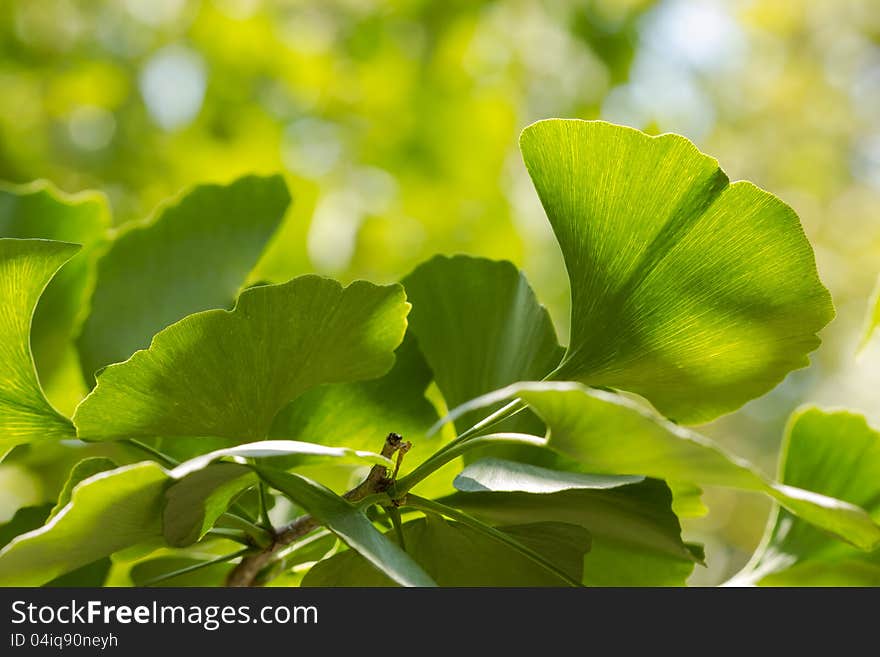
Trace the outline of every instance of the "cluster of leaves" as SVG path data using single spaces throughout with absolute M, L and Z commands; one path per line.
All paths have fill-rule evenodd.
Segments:
M 0 201 L 0 450 L 39 449 L 56 442 L 114 444 L 114 458 L 92 456 L 75 464 L 55 506 L 23 508 L 0 532 L 0 586 L 84 583 L 347 585 L 681 585 L 704 558 L 701 547 L 683 541 L 679 517 L 702 514 L 701 486 L 721 486 L 767 494 L 777 505 L 764 542 L 735 583 L 795 584 L 880 582 L 880 435 L 856 414 L 805 408 L 791 419 L 775 480 L 687 427 L 725 414 L 774 388 L 791 370 L 805 366 L 834 310 L 797 217 L 781 200 L 747 182 L 730 183 L 718 163 L 678 135 L 655 136 L 601 122 L 549 120 L 527 127 L 521 138 L 522 155 L 561 248 L 571 285 L 571 339 L 565 349 L 523 274 L 509 263 L 464 256 L 434 257 L 392 286 L 358 281 L 348 286 L 310 274 L 276 286 L 252 282 L 250 275 L 291 201 L 282 178 L 246 177 L 227 186 L 200 186 L 144 223 L 112 234 L 99 197 L 64 197 L 47 186 L 7 189 Z M 63 363 L 73 359 L 82 375 L 83 395 L 63 414 L 48 401 L 70 384 Z

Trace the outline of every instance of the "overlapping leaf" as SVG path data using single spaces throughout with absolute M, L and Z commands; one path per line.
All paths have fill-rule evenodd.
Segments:
M 394 365 L 388 373 L 377 379 L 359 382 L 325 385 L 309 390 L 285 408 L 276 416 L 269 437 L 312 441 L 327 445 L 335 445 L 358 449 L 372 449 L 381 444 L 387 434 L 393 432 L 416 442 L 416 450 L 420 451 L 430 450 L 431 444 L 420 439 L 438 418 L 434 406 L 424 397 L 432 376 L 412 335 L 408 333 L 400 347 L 396 350 Z M 409 458 L 419 458 L 417 451 Z
M 805 408 L 792 416 L 783 446 L 779 480 L 788 485 L 802 487 L 864 507 L 876 520 L 880 520 L 880 431 L 868 425 L 863 416 L 845 411 L 826 412 L 817 408 Z M 730 583 L 793 586 L 880 586 L 880 549 L 869 552 L 859 551 L 810 525 L 783 508 L 776 508 L 772 514 L 764 540 L 748 566 Z
M 94 260 L 98 247 L 104 242 L 110 222 L 110 212 L 105 198 L 100 193 L 88 192 L 68 196 L 43 180 L 24 186 L 7 186 L 0 184 L 0 237 L 46 239 L 82 245 L 82 249 L 59 271 L 43 292 L 34 314 L 31 338 L 33 354 L 40 380 L 44 387 L 51 387 L 58 368 L 73 351 L 73 339 L 78 331 L 94 281 Z M 77 363 L 74 356 L 70 362 Z
M 701 153 L 686 138 L 669 134 L 654 138 L 632 129 L 597 121 L 549 120 L 530 125 L 520 136 L 523 158 L 560 244 L 571 283 L 571 341 L 555 378 L 623 389 L 641 394 L 666 415 L 686 424 L 708 421 L 774 388 L 791 370 L 808 365 L 807 354 L 820 344 L 816 334 L 834 316 L 830 297 L 817 276 L 813 253 L 795 213 L 776 197 L 744 181 L 731 184 L 715 160 Z
M 235 463 L 213 463 L 219 459 L 231 457 L 265 460 L 285 459 L 294 456 L 304 457 L 312 462 L 320 460 L 391 464 L 389 460 L 376 453 L 295 441 L 263 441 L 215 451 L 196 457 L 174 468 L 169 476 L 176 481 L 168 488 L 164 510 L 163 534 L 170 544 L 176 546 L 186 546 L 202 538 L 237 496 L 258 482 L 251 468 Z
M 59 513 L 70 501 L 73 490 L 79 483 L 99 473 L 115 469 L 118 465 L 112 460 L 105 457 L 91 457 L 79 461 L 71 470 L 54 506 L 49 515 L 49 520 Z
M 502 543 L 461 524 L 430 514 L 425 518 L 405 523 L 403 529 L 407 551 L 440 586 L 474 587 L 479 586 L 561 586 L 560 579 L 519 552 Z M 584 557 L 590 547 L 590 534 L 581 526 L 555 522 L 541 522 L 500 528 L 513 539 L 529 547 L 560 567 L 577 582 L 583 577 Z M 394 582 L 372 566 L 359 553 L 349 550 L 318 563 L 307 573 L 302 586 L 392 586 Z M 390 533 L 387 538 L 396 542 L 396 538 Z
M 208 309 L 229 307 L 284 216 L 291 197 L 281 176 L 262 177 L 248 176 L 227 185 L 202 185 L 194 188 L 176 203 L 163 208 L 155 218 L 126 230 L 116 238 L 108 252 L 99 260 L 97 279 L 91 303 L 91 310 L 77 342 L 84 373 L 91 379 L 100 368 L 126 359 L 138 349 L 147 347 L 154 334 L 187 315 Z
M 683 543 L 679 521 L 672 510 L 672 495 L 667 485 L 659 481 L 630 476 L 609 476 L 566 472 L 495 459 L 485 459 L 469 465 L 456 480 L 456 487 L 463 492 L 445 499 L 447 503 L 492 523 L 504 525 L 549 521 L 573 524 L 585 528 L 592 536 L 592 548 L 585 558 L 583 581 L 590 586 L 682 586 L 702 556 L 699 548 Z
M 573 383 L 546 382 L 516 384 L 464 406 L 468 412 L 479 406 L 490 406 L 506 399 L 519 398 L 529 404 L 549 427 L 549 447 L 577 461 L 585 471 L 602 474 L 636 474 L 694 484 L 723 486 L 765 493 L 797 516 L 863 549 L 880 547 L 880 528 L 864 510 L 847 502 L 768 479 L 743 460 L 730 456 L 709 440 L 692 431 L 669 422 L 634 402 L 619 395 L 589 388 Z M 809 481 L 802 483 L 813 488 Z
M 449 408 L 517 381 L 541 379 L 555 368 L 563 354 L 551 320 L 545 308 L 539 304 L 524 275 L 510 263 L 460 255 L 453 257 L 437 256 L 419 266 L 401 281 L 413 306 L 409 322 Z M 459 430 L 465 430 L 481 418 L 471 414 L 460 419 L 457 424 Z M 535 422 L 523 424 L 521 420 L 515 429 L 536 428 Z
M 0 238 L 0 459 L 15 445 L 35 441 L 74 437 L 74 431 L 69 421 L 55 410 L 47 400 L 38 381 L 30 346 L 30 331 L 34 310 L 44 289 L 58 269 L 78 251 L 78 246 L 61 242 Z
M 86 471 L 108 465 L 103 458 L 83 461 L 71 474 L 71 490 L 62 492 L 59 511 L 55 509 L 44 526 L 39 515 L 27 514 L 10 531 L 26 532 L 12 540 L 0 553 L 0 586 L 28 586 L 44 584 L 57 577 L 97 561 L 121 549 L 153 541 L 160 545 L 164 538 L 174 545 L 190 544 L 202 537 L 238 494 L 256 482 L 252 469 L 236 463 L 213 463 L 224 457 L 271 459 L 300 452 L 312 458 L 361 460 L 367 463 L 388 461 L 379 455 L 292 441 L 273 441 L 240 446 L 204 455 L 182 464 L 169 472 L 151 461 L 120 467 L 81 478 Z M 60 505 L 67 494 L 70 501 Z
M 210 310 L 190 316 L 156 334 L 149 349 L 138 352 L 126 362 L 106 368 L 98 378 L 98 385 L 79 407 L 73 419 L 80 437 L 87 440 L 105 440 L 136 436 L 215 436 L 243 441 L 265 439 L 277 412 L 305 391 L 320 384 L 361 380 L 381 376 L 393 366 L 393 352 L 403 338 L 409 306 L 400 285 L 378 286 L 360 280 L 343 289 L 337 282 L 316 276 L 304 276 L 280 285 L 254 287 L 242 293 L 233 311 Z
M 161 537 L 161 513 L 164 490 L 168 480 L 166 472 L 157 464 L 146 462 L 99 474 L 80 484 L 73 492 L 70 503 L 43 527 L 17 537 L 0 552 L 0 586 L 37 586 L 126 547 Z

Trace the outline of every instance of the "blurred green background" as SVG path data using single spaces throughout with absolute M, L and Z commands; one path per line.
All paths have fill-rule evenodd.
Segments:
M 19 183 L 46 177 L 68 192 L 97 188 L 109 197 L 117 225 L 148 216 L 160 201 L 199 181 L 229 181 L 245 172 L 286 172 L 296 203 L 278 237 L 254 275 L 255 280 L 283 280 L 309 270 L 347 279 L 396 280 L 431 254 L 461 252 L 512 260 L 524 269 L 566 337 L 568 290 L 561 257 L 519 157 L 516 136 L 528 122 L 552 116 L 606 119 L 655 132 L 677 131 L 717 158 L 732 179 L 748 178 L 783 198 L 799 212 L 839 311 L 811 368 L 792 375 L 774 392 L 703 430 L 772 473 L 787 414 L 803 402 L 843 405 L 880 416 L 880 343 L 855 358 L 861 323 L 880 264 L 880 8 L 879 0 L 420 0 L 379 2 L 366 0 L 4 0 L 0 5 L 0 179 Z M 691 582 L 714 585 L 739 568 L 759 540 L 770 504 L 760 497 L 713 490 L 706 493 L 710 516 L 686 523 L 689 538 L 707 543 L 709 568 L 698 568 Z M 25 466 L 13 462 L 0 466 L 0 523 L 24 503 L 36 503 L 55 494 Z

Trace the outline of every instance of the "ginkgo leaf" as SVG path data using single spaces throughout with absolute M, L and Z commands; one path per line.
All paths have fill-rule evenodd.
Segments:
M 161 208 L 155 218 L 124 228 L 98 262 L 97 280 L 91 302 L 91 310 L 77 342 L 83 371 L 90 380 L 101 367 L 125 360 L 137 350 L 148 346 L 154 334 L 187 315 L 212 308 L 229 308 L 281 221 L 291 199 L 282 176 L 246 176 L 228 185 L 200 185 L 187 192 L 179 201 Z
M 552 521 L 576 524 L 588 530 L 593 539 L 591 549 L 584 562 L 584 584 L 596 586 L 683 586 L 697 562 L 702 561 L 702 550 L 683 541 L 679 522 L 672 510 L 672 494 L 664 482 L 633 476 L 610 476 L 561 471 L 492 458 L 469 464 L 455 481 L 456 486 L 461 492 L 443 500 L 448 504 L 462 509 L 492 523 L 505 524 Z
M 863 507 L 875 520 L 880 521 L 880 431 L 870 426 L 862 415 L 846 411 L 824 411 L 812 406 L 796 412 L 789 423 L 782 449 L 779 478 L 784 484 L 804 488 Z M 747 567 L 731 581 L 732 585 L 753 584 L 785 586 L 880 586 L 880 549 L 864 553 L 807 523 L 777 505 L 771 516 L 764 539 Z
M 34 310 L 44 289 L 58 269 L 78 251 L 78 245 L 44 240 L 26 240 L 6 238 L 0 240 L 0 460 L 14 446 L 27 442 L 75 437 L 72 424 L 49 404 L 38 381 L 30 346 L 30 331 Z
M 467 526 L 431 514 L 424 518 L 405 523 L 403 529 L 407 551 L 440 586 L 474 587 L 479 586 L 561 586 L 560 578 L 508 546 Z M 554 522 L 538 523 L 498 528 L 513 539 L 525 545 L 557 565 L 574 580 L 579 581 L 583 576 L 584 556 L 590 549 L 590 533 L 581 526 Z M 302 586 L 356 586 L 360 587 L 393 586 L 394 582 L 372 566 L 357 552 L 348 550 L 317 563 L 305 576 Z M 390 531 L 388 539 L 397 542 L 395 535 Z
M 89 457 L 78 462 L 72 469 L 59 495 L 56 503 L 48 517 L 50 519 L 59 513 L 70 501 L 73 490 L 79 483 L 99 473 L 114 469 L 118 466 L 113 460 L 105 457 Z
M 764 493 L 802 519 L 837 535 L 863 550 L 880 548 L 880 528 L 863 509 L 846 501 L 771 480 L 759 472 L 748 462 L 728 454 L 710 440 L 689 429 L 673 424 L 636 402 L 621 395 L 566 382 L 535 382 L 516 384 L 478 399 L 451 413 L 452 418 L 459 412 L 495 405 L 500 401 L 518 398 L 527 403 L 548 426 L 548 446 L 575 461 L 584 471 L 597 474 L 640 475 L 700 485 L 713 485 Z
M 522 155 L 561 248 L 571 284 L 571 339 L 565 357 L 553 378 L 633 391 L 650 400 L 662 413 L 682 423 L 706 422 L 774 388 L 790 371 L 809 365 L 807 354 L 820 345 L 816 333 L 834 317 L 830 296 L 818 277 L 813 252 L 794 211 L 771 194 L 743 181 L 731 184 L 715 159 L 702 154 L 686 138 L 671 134 L 652 137 L 633 129 L 597 121 L 545 120 L 525 128 L 520 139 Z
M 161 512 L 164 490 L 168 480 L 167 473 L 159 466 L 149 461 L 98 474 L 82 482 L 73 491 L 70 503 L 44 526 L 16 538 L 0 551 L 0 586 L 39 586 L 61 575 L 91 563 L 120 549 L 152 539 L 161 537 Z
M 235 463 L 213 463 L 222 458 L 234 457 L 272 461 L 293 456 L 305 457 L 309 463 L 322 460 L 391 465 L 391 460 L 371 452 L 296 441 L 272 440 L 257 442 L 219 450 L 195 457 L 174 468 L 169 474 L 176 482 L 167 490 L 163 527 L 164 536 L 173 546 L 186 546 L 202 538 L 238 495 L 258 482 L 256 476 L 249 467 Z
M 448 406 L 452 408 L 481 395 L 518 381 L 542 379 L 558 365 L 564 351 L 559 345 L 554 327 L 546 309 L 539 304 L 523 273 L 509 262 L 459 255 L 453 257 L 437 256 L 420 265 L 401 281 L 413 306 L 409 323 Z M 539 425 L 518 418 L 517 426 L 505 425 L 503 430 L 540 430 Z M 467 415 L 456 422 L 458 431 L 467 429 L 482 417 Z
M 370 449 L 381 444 L 387 434 L 393 432 L 417 443 L 409 459 L 418 459 L 418 451 L 429 453 L 437 446 L 420 439 L 438 418 L 433 405 L 424 397 L 432 376 L 412 335 L 408 333 L 395 353 L 395 361 L 391 371 L 379 378 L 362 382 L 328 384 L 309 390 L 282 410 L 275 418 L 269 436 L 275 439 L 289 438 L 358 449 Z
M 46 181 L 37 181 L 28 185 L 16 186 L 0 185 L 0 237 L 46 239 L 82 245 L 82 249 L 63 266 L 46 288 L 36 308 L 31 333 L 31 346 L 40 380 L 45 388 L 51 388 L 57 370 L 73 350 L 73 340 L 85 315 L 86 303 L 94 283 L 94 259 L 99 248 L 105 241 L 110 222 L 110 212 L 106 198 L 98 192 L 85 192 L 71 195 L 65 194 Z M 74 356 L 70 362 L 77 363 Z
M 362 380 L 381 376 L 393 366 L 393 352 L 403 338 L 409 306 L 400 285 L 378 286 L 360 280 L 344 288 L 333 280 L 315 276 L 304 276 L 280 285 L 252 287 L 241 294 L 233 311 L 211 310 L 189 316 L 157 334 L 148 349 L 137 352 L 128 361 L 108 367 L 99 376 L 96 388 L 79 406 L 73 419 L 80 439 L 101 440 L 140 436 L 207 436 L 231 438 L 243 442 L 265 438 L 278 411 L 309 388 L 326 383 Z
M 86 471 L 107 465 L 106 459 L 89 459 L 80 463 L 71 474 L 71 480 L 80 479 L 61 495 L 69 495 L 69 501 L 53 512 L 45 524 L 37 528 L 25 525 L 35 514 L 24 515 L 19 523 L 23 530 L 32 529 L 14 539 L 0 553 L 0 586 L 37 586 L 97 561 L 117 551 L 151 541 L 160 544 L 166 538 L 173 544 L 189 544 L 204 536 L 237 495 L 257 482 L 252 468 L 235 463 L 213 463 L 219 458 L 235 456 L 253 459 L 270 459 L 300 451 L 314 458 L 339 459 L 360 459 L 367 463 L 388 461 L 379 455 L 292 441 L 274 441 L 241 446 L 198 457 L 169 471 L 150 461 L 121 467 L 80 478 Z

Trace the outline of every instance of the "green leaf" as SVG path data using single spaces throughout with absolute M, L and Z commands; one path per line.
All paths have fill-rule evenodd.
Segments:
M 415 449 L 432 447 L 419 439 L 437 419 L 437 412 L 424 395 L 433 377 L 412 335 L 408 333 L 397 351 L 394 365 L 388 373 L 378 379 L 351 383 L 340 383 L 320 386 L 308 391 L 281 411 L 275 419 L 269 435 L 273 438 L 289 438 L 359 449 L 370 449 L 380 445 L 389 432 L 395 432 L 409 440 L 416 439 Z M 410 457 L 419 459 L 415 450 Z
M 0 551 L 0 586 L 37 586 L 122 549 L 161 536 L 161 514 L 164 490 L 168 480 L 166 472 L 155 463 L 145 462 L 98 474 L 82 482 L 74 489 L 70 503 L 46 525 L 16 538 Z
M 209 531 L 238 495 L 257 483 L 257 477 L 249 467 L 233 463 L 218 463 L 191 472 L 169 487 L 165 493 L 166 502 L 163 514 L 163 534 L 170 545 L 180 547 L 187 546 L 198 541 Z
M 426 518 L 404 523 L 403 528 L 407 551 L 440 586 L 465 587 L 491 586 L 560 587 L 560 579 L 519 552 L 492 538 L 460 523 L 450 521 L 430 513 Z M 590 548 L 590 534 L 581 526 L 555 522 L 540 522 L 531 524 L 498 528 L 555 564 L 573 579 L 580 581 L 583 575 L 584 555 Z M 394 582 L 371 566 L 361 555 L 349 550 L 318 563 L 307 573 L 302 586 L 393 586 Z M 398 542 L 390 532 L 389 539 Z
M 28 442 L 74 437 L 74 431 L 69 421 L 55 410 L 48 402 L 39 383 L 30 347 L 30 331 L 33 313 L 42 292 L 58 269 L 78 251 L 78 246 L 61 242 L 0 238 L 0 460 L 14 446 Z
M 431 369 L 438 387 L 450 408 L 514 382 L 541 379 L 558 365 L 564 351 L 559 345 L 552 322 L 545 308 L 539 304 L 523 273 L 510 263 L 460 255 L 452 257 L 437 256 L 419 266 L 402 280 L 413 309 L 409 318 L 410 326 Z M 515 425 L 507 424 L 498 430 L 541 431 L 535 423 L 525 424 L 521 420 Z M 457 425 L 460 432 L 483 418 L 467 414 Z
M 794 211 L 773 195 L 743 181 L 731 184 L 714 159 L 701 153 L 685 137 L 669 134 L 652 137 L 635 130 L 598 121 L 546 120 L 525 128 L 520 143 L 523 157 L 562 250 L 571 283 L 571 339 L 565 358 L 553 378 L 628 390 L 646 397 L 664 414 L 686 424 L 708 421 L 772 390 L 790 371 L 809 365 L 807 354 L 821 344 L 815 334 L 833 318 L 832 300 L 817 275 L 813 252 Z
M 770 480 L 745 461 L 727 454 L 710 440 L 690 430 L 676 425 L 653 413 L 636 402 L 619 395 L 592 389 L 573 383 L 525 383 L 514 385 L 466 405 L 467 410 L 512 398 L 520 398 L 529 404 L 549 427 L 548 446 L 566 456 L 576 460 L 585 471 L 604 474 L 636 474 L 700 485 L 714 485 L 764 493 L 801 518 L 863 549 L 871 549 L 880 546 L 880 529 L 863 509 L 844 501 Z
M 77 343 L 84 372 L 90 379 L 97 370 L 111 363 L 123 361 L 137 350 L 146 347 L 155 333 L 187 315 L 208 309 L 229 307 L 285 214 L 291 198 L 282 177 L 247 176 L 225 186 L 205 185 L 195 187 L 175 203 L 162 208 L 154 218 L 126 229 L 114 240 L 110 248 L 100 260 L 90 312 Z
M 98 247 L 103 244 L 110 224 L 110 211 L 105 197 L 96 191 L 69 195 L 65 194 L 46 181 L 38 181 L 24 186 L 8 186 L 0 184 L 0 237 L 46 239 L 83 245 L 83 249 L 62 268 L 45 289 L 34 314 L 31 338 L 33 354 L 40 380 L 44 387 L 50 387 L 59 368 L 69 352 L 73 350 L 73 340 L 84 317 L 84 309 L 94 283 L 94 259 Z
M 681 586 L 692 572 L 694 563 L 703 560 L 698 550 L 682 541 L 680 524 L 671 509 L 672 494 L 664 482 L 636 477 L 614 477 L 566 472 L 495 459 L 486 459 L 469 465 L 456 480 L 456 486 L 465 491 L 444 499 L 444 503 L 454 506 L 494 524 L 511 524 L 550 521 L 574 524 L 586 528 L 592 536 L 592 549 L 585 559 L 584 583 L 595 586 Z
M 406 586 L 435 586 L 434 582 L 406 553 L 380 533 L 359 509 L 323 486 L 301 476 L 267 468 L 257 468 L 257 472 L 263 480 L 301 506 L 322 524 L 332 531 L 351 548 L 359 553 L 371 564 L 397 583 Z
M 69 572 L 63 574 L 44 584 L 44 586 L 60 588 L 67 587 L 73 588 L 92 587 L 99 587 L 104 586 L 107 576 L 112 566 L 112 563 L 109 557 L 103 557 Z
M 582 489 L 598 490 L 615 488 L 644 481 L 644 477 L 636 476 L 619 476 L 599 475 L 553 470 L 529 464 L 494 458 L 485 458 L 470 464 L 457 476 L 454 482 L 456 489 L 462 492 L 480 492 L 484 491 L 505 492 L 551 493 L 565 490 Z
M 85 440 L 110 440 L 122 437 L 187 436 L 225 437 L 243 442 L 265 438 L 278 411 L 309 388 L 326 383 L 361 380 L 381 376 L 393 366 L 393 352 L 403 338 L 409 306 L 400 285 L 378 286 L 360 280 L 344 288 L 334 281 L 316 276 L 304 276 L 280 285 L 254 287 L 242 293 L 233 311 L 211 310 L 189 316 L 157 334 L 148 350 L 139 351 L 126 362 L 108 367 L 99 375 L 97 386 L 78 408 L 74 420 L 79 437 Z
M 7 522 L 0 526 L 0 548 L 4 547 L 16 537 L 22 534 L 29 532 L 42 526 L 48 517 L 52 509 L 52 504 L 36 506 L 29 506 L 18 509 L 11 519 Z
M 74 488 L 81 482 L 101 472 L 115 469 L 118 465 L 112 460 L 105 457 L 91 457 L 79 461 L 71 470 L 55 505 L 50 512 L 48 520 L 59 513 L 69 503 Z
M 281 458 L 293 455 L 305 456 L 314 461 L 330 459 L 335 461 L 348 460 L 362 464 L 366 463 L 392 466 L 391 460 L 377 453 L 340 447 L 331 447 L 313 443 L 285 440 L 265 440 L 218 450 L 192 458 L 176 467 L 170 473 L 173 478 L 179 479 L 207 467 L 210 463 L 225 457 L 250 458 L 254 459 Z
M 865 508 L 875 520 L 880 520 L 880 431 L 870 426 L 863 416 L 845 411 L 825 411 L 810 406 L 793 414 L 784 440 L 779 477 L 785 484 L 809 489 Z M 771 515 L 765 538 L 750 563 L 731 583 L 788 586 L 880 586 L 880 549 L 864 553 L 806 523 L 783 508 L 777 507 Z
M 250 468 L 236 463 L 211 464 L 218 459 L 230 457 L 257 459 L 276 459 L 297 455 L 304 456 L 311 460 L 353 461 L 360 463 L 376 463 L 390 465 L 390 460 L 376 453 L 293 441 L 263 441 L 219 450 L 193 458 L 175 468 L 168 474 L 178 481 L 170 486 L 166 493 L 166 504 L 163 515 L 163 532 L 169 543 L 175 546 L 185 546 L 196 542 L 206 534 L 238 495 L 257 483 L 256 477 Z

